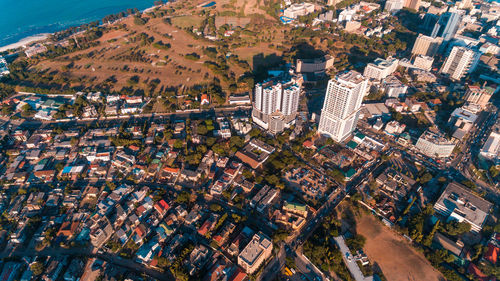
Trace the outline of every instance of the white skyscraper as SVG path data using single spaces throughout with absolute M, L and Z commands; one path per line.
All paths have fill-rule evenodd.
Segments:
M 269 82 L 265 83 L 260 83 L 255 86 L 255 101 L 253 105 L 252 117 L 254 122 L 265 129 L 267 129 L 274 133 L 281 132 L 285 127 L 289 127 L 294 122 L 298 108 L 302 78 L 300 75 L 299 77 L 295 77 L 286 82 L 280 83 Z
M 321 113 L 319 128 L 319 133 L 328 135 L 334 140 L 338 142 L 344 141 L 354 130 L 356 126 L 363 97 L 367 89 L 368 80 L 359 73 L 355 71 L 350 71 L 336 77 L 328 82 L 324 103 Z
M 460 46 L 454 46 L 441 69 L 441 73 L 448 74 L 451 78 L 455 80 L 459 80 L 465 76 L 468 73 L 472 72 L 475 68 L 477 64 L 479 58 L 479 54 L 473 50 L 469 48 Z

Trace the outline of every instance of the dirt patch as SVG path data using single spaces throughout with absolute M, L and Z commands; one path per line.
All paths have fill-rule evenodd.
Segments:
M 414 281 L 419 280 L 445 280 L 443 276 L 428 262 L 422 254 L 414 250 L 405 240 L 375 219 L 370 215 L 364 214 L 357 218 L 357 225 L 356 229 L 358 233 L 366 237 L 366 242 L 364 250 L 372 263 L 377 263 L 388 280 L 395 280 L 399 281 L 408 280 Z
M 105 42 L 109 40 L 118 39 L 128 34 L 128 32 L 121 30 L 117 30 L 115 31 L 111 31 L 107 33 L 104 34 L 98 41 Z

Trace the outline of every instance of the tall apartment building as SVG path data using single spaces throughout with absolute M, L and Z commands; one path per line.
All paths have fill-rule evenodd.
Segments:
M 416 10 L 418 11 L 421 5 L 421 0 L 405 0 L 404 7 Z
M 265 236 L 262 232 L 258 232 L 260 233 L 255 234 L 252 239 L 247 245 L 241 252 L 238 256 L 238 264 L 249 274 L 253 274 L 265 260 L 271 256 L 273 247 L 272 243 L 269 238 Z
M 387 0 L 385 3 L 384 10 L 388 11 L 389 12 L 396 12 L 400 10 L 404 7 L 405 1 L 406 0 Z
M 415 146 L 425 155 L 431 157 L 436 157 L 441 158 L 448 157 L 452 154 L 455 144 L 446 139 L 442 134 L 430 131 L 425 131 L 419 138 Z
M 255 86 L 255 101 L 253 105 L 252 118 L 254 122 L 263 128 L 268 130 L 273 133 L 280 133 L 284 128 L 289 126 L 294 123 L 299 104 L 299 100 L 303 78 L 300 76 L 296 76 L 285 82 L 280 82 L 276 83 L 272 81 L 264 83 L 260 83 Z
M 464 97 L 464 100 L 471 104 L 479 105 L 480 107 L 484 109 L 495 91 L 495 89 L 491 87 L 482 87 L 478 86 L 470 85 L 467 89 L 466 93 Z
M 363 75 L 367 78 L 375 79 L 377 80 L 381 80 L 385 78 L 395 72 L 399 64 L 399 60 L 395 58 L 389 57 L 386 59 L 377 58 L 373 63 L 369 63 L 365 68 Z
M 359 116 L 359 111 L 362 100 L 367 90 L 368 80 L 359 73 L 355 71 L 350 71 L 336 77 L 328 82 L 323 108 L 322 108 L 318 132 L 327 135 L 337 142 L 344 141 L 355 129 Z
M 458 80 L 462 79 L 466 74 L 472 72 L 475 68 L 479 60 L 480 54 L 471 49 L 466 47 L 458 46 L 454 46 L 442 67 L 440 71 L 441 73 L 449 75 L 450 79 Z
M 435 25 L 431 34 L 431 37 L 435 38 L 436 37 L 442 37 L 444 41 L 448 41 L 453 38 L 457 31 L 459 27 L 461 19 L 461 15 L 455 12 L 446 12 L 441 15 L 438 21 Z
M 415 42 L 412 50 L 412 54 L 415 55 L 423 55 L 432 57 L 433 56 L 438 52 L 439 48 L 439 47 L 443 41 L 443 38 L 439 37 L 434 38 L 423 34 L 419 34 Z

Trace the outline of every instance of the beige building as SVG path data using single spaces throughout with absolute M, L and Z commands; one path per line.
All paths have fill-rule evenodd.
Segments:
M 311 73 L 324 72 L 324 71 L 333 67 L 334 59 L 332 56 L 327 55 L 322 57 L 314 59 L 297 59 L 297 64 L 296 69 L 297 73 Z
M 468 103 L 478 105 L 482 108 L 484 109 L 495 91 L 496 90 L 491 87 L 484 87 L 476 86 L 470 85 L 472 86 L 468 86 L 468 88 L 464 98 Z
M 271 256 L 273 247 L 271 240 L 267 237 L 261 232 L 255 234 L 252 239 L 247 245 L 241 252 L 238 256 L 238 264 L 249 274 L 253 274 L 260 266 L 265 260 Z
M 406 0 L 404 6 L 404 7 L 416 10 L 420 10 L 419 9 L 421 5 L 421 0 Z
M 424 70 L 429 71 L 432 69 L 432 65 L 434 61 L 435 60 L 431 57 L 423 55 L 418 55 L 415 59 L 413 63 L 414 67 L 419 68 Z
M 423 55 L 432 57 L 436 54 L 443 40 L 444 39 L 440 37 L 432 38 L 432 37 L 421 34 L 420 33 L 416 40 L 413 47 L 412 52 L 413 55 Z

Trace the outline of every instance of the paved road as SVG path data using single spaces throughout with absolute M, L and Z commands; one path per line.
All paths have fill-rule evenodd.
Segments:
M 161 272 L 129 259 L 124 259 L 114 254 L 103 253 L 101 254 L 92 252 L 92 247 L 87 247 L 85 248 L 72 248 L 68 249 L 62 248 L 46 248 L 40 251 L 36 251 L 32 249 L 22 249 L 11 251 L 5 251 L 0 254 L 0 259 L 8 257 L 13 257 L 56 256 L 68 255 L 69 256 L 83 256 L 93 258 L 97 257 L 109 263 L 140 273 L 144 273 L 158 280 L 167 281 L 172 281 L 176 279 L 168 272 Z

